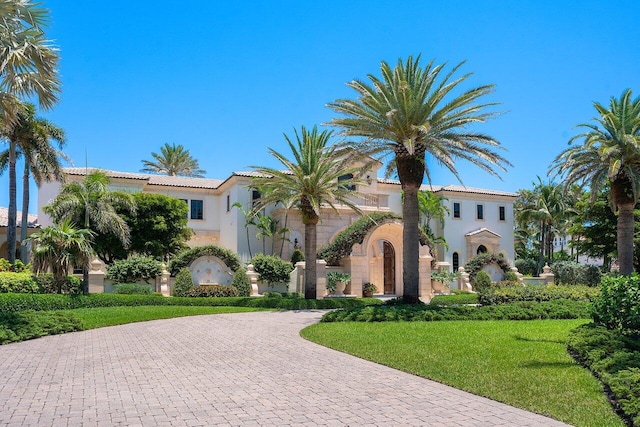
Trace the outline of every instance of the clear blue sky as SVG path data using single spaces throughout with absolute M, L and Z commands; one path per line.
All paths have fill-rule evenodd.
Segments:
M 77 2 L 66 0 L 44 0 L 44 5 L 51 10 L 52 20 L 48 34 L 60 48 L 63 91 L 56 109 L 41 114 L 65 129 L 68 136 L 66 151 L 77 166 L 88 166 L 135 172 L 142 167 L 141 161 L 166 142 L 184 145 L 207 172 L 206 177 L 224 179 L 234 170 L 247 170 L 249 165 L 278 166 L 267 154 L 267 146 L 286 152 L 282 132 L 291 133 L 293 127 L 326 123 L 335 114 L 324 106 L 327 102 L 356 95 L 344 83 L 378 73 L 381 59 L 394 63 L 410 54 L 453 64 L 466 60 L 463 71 L 474 73 L 465 87 L 493 83 L 497 87 L 490 100 L 500 102 L 503 114 L 478 128 L 500 140 L 512 165 L 501 181 L 466 163 L 457 163 L 465 185 L 512 191 L 530 187 L 538 174 L 545 179 L 548 164 L 577 132 L 574 126 L 594 117 L 593 101 L 605 103 L 628 87 L 640 96 L 640 29 L 637 24 L 640 3 L 636 1 L 319 1 L 206 1 L 182 2 L 159 0 Z M 436 165 L 431 165 L 434 184 L 457 184 L 455 178 Z M 0 179 L 0 206 L 8 206 L 6 173 Z M 36 212 L 35 193 L 29 211 Z

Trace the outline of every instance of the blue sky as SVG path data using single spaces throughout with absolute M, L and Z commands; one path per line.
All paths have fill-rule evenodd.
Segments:
M 640 30 L 637 25 L 640 7 L 637 1 L 313 1 L 180 2 L 160 0 L 74 2 L 67 0 L 44 0 L 44 5 L 51 10 L 52 20 L 48 34 L 60 47 L 63 90 L 58 106 L 41 114 L 66 130 L 68 141 L 65 151 L 77 166 L 88 166 L 135 172 L 166 142 L 185 145 L 211 178 L 226 178 L 233 170 L 247 170 L 249 165 L 278 166 L 267 154 L 267 146 L 286 153 L 287 148 L 281 133 L 291 134 L 293 127 L 322 125 L 335 115 L 324 105 L 336 99 L 356 96 L 344 83 L 378 73 L 381 59 L 392 63 L 411 54 L 453 65 L 466 59 L 463 71 L 474 73 L 462 88 L 495 83 L 495 91 L 488 100 L 502 103 L 497 109 L 504 114 L 476 128 L 499 139 L 513 165 L 499 180 L 464 162 L 456 164 L 465 185 L 511 191 L 530 187 L 538 174 L 545 180 L 549 162 L 566 146 L 578 123 L 587 122 L 594 116 L 593 101 L 605 103 L 628 87 L 640 96 Z M 431 169 L 434 184 L 455 184 L 457 179 L 434 163 Z M 0 179 L 0 206 L 8 206 L 6 173 Z M 35 195 L 29 211 L 36 212 Z

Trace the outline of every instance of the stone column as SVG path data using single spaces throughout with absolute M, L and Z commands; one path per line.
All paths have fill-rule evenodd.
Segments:
M 89 293 L 104 293 L 104 283 L 105 273 L 102 269 L 103 263 L 97 258 L 90 262 L 90 270 L 88 274 L 89 289 Z
M 258 290 L 258 284 L 259 273 L 255 272 L 254 267 L 251 263 L 247 267 L 247 271 L 246 273 L 250 281 L 251 285 L 251 296 L 257 296 L 259 295 Z
M 327 293 L 327 287 L 326 289 L 327 281 L 327 277 L 326 260 L 317 260 L 316 263 L 317 278 L 316 287 L 316 299 L 320 299 L 324 298 Z
M 161 267 L 162 271 L 160 277 L 159 275 L 156 282 L 157 286 L 156 291 L 161 293 L 164 296 L 170 296 L 171 292 L 169 284 L 169 280 L 170 274 L 167 269 L 166 263 L 162 263 Z
M 516 276 L 519 282 L 520 283 L 524 285 L 523 276 L 523 274 L 519 273 L 518 268 L 516 267 L 512 267 L 511 270 Z
M 458 272 L 460 273 L 460 277 L 458 279 L 458 288 L 461 290 L 467 291 L 471 291 L 472 287 L 470 283 L 470 276 L 468 272 L 467 274 L 465 270 L 462 266 L 458 268 Z
M 554 282 L 554 275 L 551 271 L 551 269 L 548 265 L 547 263 L 543 268 L 543 273 L 539 276 L 544 279 L 546 285 L 553 284 Z

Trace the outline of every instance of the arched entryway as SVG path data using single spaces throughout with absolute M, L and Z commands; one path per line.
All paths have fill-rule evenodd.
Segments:
M 387 241 L 383 241 L 383 272 L 384 290 L 384 294 L 391 295 L 395 295 L 396 292 L 395 287 L 395 252 L 394 248 L 391 243 Z

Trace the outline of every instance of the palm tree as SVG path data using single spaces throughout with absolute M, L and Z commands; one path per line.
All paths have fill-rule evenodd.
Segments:
M 43 29 L 48 21 L 48 10 L 29 0 L 4 0 L 0 5 L 0 118 L 2 128 L 9 129 L 17 122 L 22 106 L 18 99 L 36 96 L 40 107 L 50 109 L 58 100 L 57 95 L 61 89 L 57 71 L 58 55 L 57 50 L 50 41 L 45 39 Z M 16 143 L 10 139 L 8 160 L 9 168 L 9 197 L 7 239 L 9 262 L 15 262 L 17 205 L 16 198 Z
M 246 233 L 248 249 L 250 259 L 253 258 L 251 248 L 251 244 L 249 232 L 249 226 L 256 226 L 256 222 L 255 218 L 256 212 L 252 209 L 245 210 L 241 203 L 236 202 L 231 206 L 238 208 L 241 212 L 245 219 L 245 225 L 244 225 Z
M 548 263 L 552 262 L 553 250 L 553 238 L 556 233 L 564 223 L 568 216 L 569 207 L 565 195 L 561 186 L 551 182 L 544 184 L 539 176 L 538 183 L 534 185 L 534 189 L 529 193 L 522 193 L 521 202 L 523 202 L 519 208 L 517 214 L 517 219 L 520 224 L 534 223 L 537 231 L 539 242 L 538 274 L 541 270 L 545 262 L 545 254 Z
M 462 63 L 441 77 L 444 65 L 434 65 L 433 60 L 423 69 L 420 65 L 420 57 L 409 56 L 405 62 L 399 60 L 395 68 L 383 61 L 381 65 L 382 80 L 369 74 L 370 85 L 357 79 L 346 84 L 357 92 L 358 98 L 354 100 L 339 99 L 327 106 L 345 117 L 332 119 L 331 124 L 341 128 L 341 134 L 348 137 L 361 137 L 360 141 L 351 144 L 358 150 L 366 154 L 392 154 L 404 194 L 403 209 L 403 263 L 404 301 L 412 303 L 418 301 L 419 278 L 419 222 L 418 191 L 425 175 L 430 183 L 430 172 L 426 165 L 427 153 L 459 178 L 454 161 L 461 159 L 468 161 L 493 175 L 497 176 L 496 168 L 504 171 L 510 163 L 493 149 L 500 148 L 499 142 L 487 135 L 467 130 L 468 125 L 485 121 L 494 114 L 485 111 L 492 103 L 476 103 L 479 99 L 493 91 L 493 85 L 482 86 L 465 91 L 456 96 L 452 94 L 471 74 L 454 78 Z
M 310 132 L 302 125 L 300 133 L 294 129 L 295 143 L 285 133 L 284 137 L 292 152 L 293 161 L 269 147 L 270 154 L 283 164 L 286 170 L 282 171 L 266 167 L 252 167 L 260 176 L 252 178 L 252 187 L 264 190 L 254 209 L 259 210 L 271 204 L 276 204 L 280 202 L 295 199 L 294 207 L 300 211 L 302 221 L 305 227 L 304 253 L 306 262 L 305 273 L 305 299 L 315 299 L 317 278 L 316 265 L 316 255 L 317 243 L 316 226 L 320 219 L 322 207 L 328 206 L 337 212 L 337 204 L 344 205 L 360 213 L 353 200 L 354 192 L 349 187 L 358 183 L 363 169 L 354 167 L 352 154 L 343 150 L 336 150 L 336 146 L 328 146 L 332 133 L 328 131 L 319 132 L 315 125 Z M 338 177 L 350 176 L 354 177 L 339 182 Z
M 58 288 L 60 294 L 62 284 L 73 266 L 82 265 L 87 267 L 92 252 L 90 243 L 93 233 L 87 229 L 78 229 L 73 226 L 70 221 L 66 220 L 59 224 L 46 227 L 33 234 L 29 239 L 32 243 L 33 267 L 35 273 L 44 273 L 48 271 L 52 272 Z
M 189 152 L 182 145 L 178 145 L 165 143 L 160 149 L 160 154 L 153 152 L 151 154 L 155 161 L 143 160 L 144 168 L 140 171 L 150 173 L 163 174 L 171 176 L 203 177 L 206 171 L 199 168 L 198 161 L 191 156 Z
M 640 187 L 640 97 L 633 99 L 631 89 L 626 89 L 618 99 L 611 97 L 608 110 L 603 104 L 594 102 L 594 106 L 599 116 L 594 118 L 595 123 L 582 123 L 577 127 L 586 128 L 585 132 L 571 138 L 570 144 L 581 139 L 583 144 L 567 148 L 556 157 L 550 167 L 550 171 L 554 171 L 564 176 L 565 185 L 569 186 L 575 183 L 582 186 L 588 183 L 594 198 L 604 186 L 609 185 L 612 204 L 618 212 L 617 229 L 617 248 L 620 273 L 627 276 L 633 272 L 634 230 L 634 215 L 633 211 L 637 201 Z
M 24 154 L 25 162 L 23 176 L 23 186 L 21 232 L 20 240 L 24 245 L 27 237 L 28 215 L 30 192 L 30 177 L 32 173 L 38 187 L 44 181 L 55 179 L 62 181 L 64 176 L 60 162 L 60 157 L 69 160 L 65 154 L 51 146 L 50 140 L 56 140 L 60 149 L 65 143 L 65 131 L 44 118 L 36 117 L 35 105 L 27 103 L 18 115 L 18 121 L 6 132 L 0 131 L 1 135 L 14 142 L 16 146 L 16 159 Z M 9 148 L 0 154 L 0 174 L 9 166 Z M 21 253 L 21 258 L 24 263 L 28 263 L 28 254 L 24 247 Z
M 44 207 L 43 211 L 52 217 L 55 223 L 60 223 L 67 220 L 77 227 L 88 229 L 97 234 L 111 234 L 117 238 L 125 248 L 130 244 L 130 232 L 126 221 L 117 213 L 116 208 L 120 208 L 135 214 L 135 205 L 131 194 L 109 190 L 109 178 L 103 171 L 93 171 L 87 175 L 82 182 L 71 182 L 63 185 L 59 194 L 50 205 Z M 88 293 L 88 270 L 84 268 L 84 293 Z

